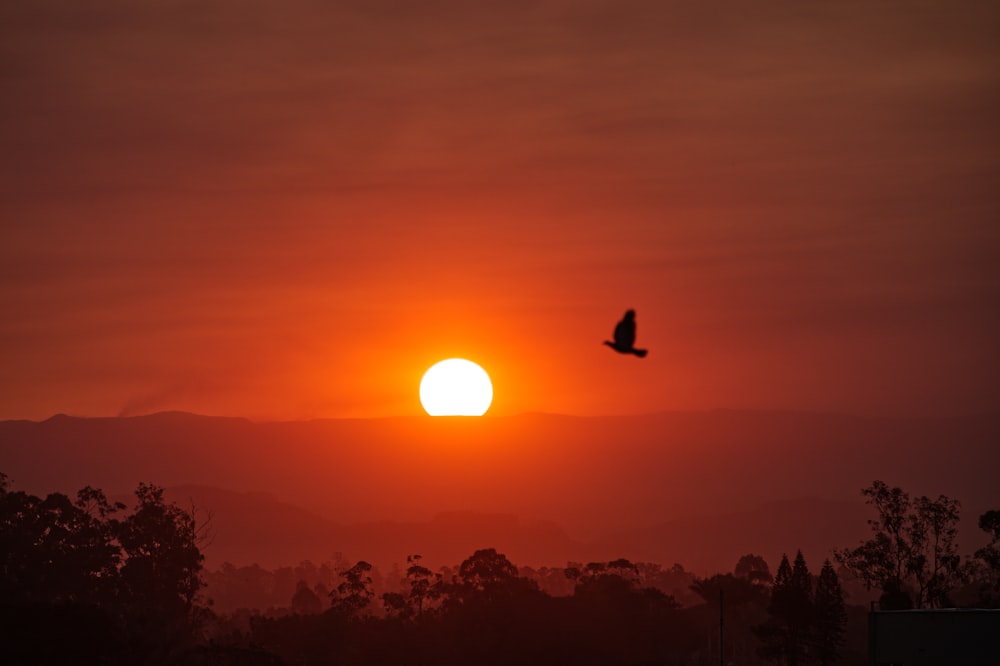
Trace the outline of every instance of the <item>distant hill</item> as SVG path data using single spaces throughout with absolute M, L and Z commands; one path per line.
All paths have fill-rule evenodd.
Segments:
M 761 554 L 775 567 L 781 555 L 801 548 L 810 562 L 832 556 L 830 547 L 850 545 L 866 536 L 868 511 L 861 501 L 842 502 L 808 499 L 775 502 L 733 514 L 690 517 L 650 527 L 611 534 L 594 542 L 575 541 L 553 523 L 523 521 L 512 515 L 457 512 L 440 514 L 425 522 L 385 521 L 344 525 L 333 522 L 264 493 L 240 493 L 202 486 L 168 487 L 166 497 L 184 507 L 193 507 L 200 521 L 210 516 L 211 541 L 204 549 L 208 568 L 217 568 L 223 561 L 240 565 L 256 563 L 268 569 L 304 561 L 325 562 L 338 553 L 351 560 L 364 559 L 387 568 L 395 564 L 403 565 L 408 554 L 421 554 L 426 562 L 436 566 L 458 564 L 477 549 L 494 546 L 517 564 L 561 566 L 570 561 L 583 562 L 627 557 L 635 561 L 682 563 L 687 569 L 705 573 L 731 570 L 740 556 L 750 552 Z
M 984 509 L 1000 507 L 996 470 L 1000 468 L 1000 418 L 993 416 L 946 419 L 875 419 L 832 414 L 718 411 L 596 418 L 538 415 L 470 419 L 412 418 L 261 423 L 179 413 L 123 418 L 54 417 L 42 422 L 0 421 L 0 468 L 18 488 L 37 493 L 72 492 L 87 484 L 114 494 L 129 493 L 140 480 L 187 490 L 216 511 L 217 550 L 235 555 L 243 548 L 261 560 L 291 558 L 298 549 L 322 553 L 330 548 L 371 560 L 376 547 L 388 556 L 438 548 L 445 560 L 468 556 L 466 544 L 497 545 L 501 535 L 528 565 L 534 557 L 554 558 L 564 553 L 680 562 L 697 570 L 717 558 L 731 568 L 734 554 L 810 548 L 818 556 L 854 533 L 850 526 L 860 519 L 860 535 L 866 528 L 859 490 L 878 478 L 916 494 L 945 494 L 963 501 L 966 532 L 975 532 L 975 517 Z
M 628 530 L 608 535 L 599 542 L 607 548 L 630 553 L 633 560 L 660 561 L 667 552 L 689 569 L 704 573 L 732 570 L 740 556 L 751 552 L 764 556 L 774 570 L 783 553 L 791 557 L 801 548 L 810 567 L 817 570 L 825 558 L 833 559 L 833 549 L 851 546 L 868 537 L 870 530 L 866 522 L 873 514 L 860 499 L 848 502 L 805 498 L 770 502 L 741 511 L 719 515 L 691 516 L 644 528 Z
M 406 555 L 421 554 L 426 562 L 437 566 L 458 564 L 479 548 L 497 547 L 516 563 L 562 565 L 568 560 L 596 554 L 595 547 L 572 540 L 553 523 L 523 521 L 512 515 L 459 512 L 440 514 L 425 522 L 384 521 L 348 524 L 339 524 L 263 493 L 240 493 L 206 486 L 179 486 L 166 489 L 165 498 L 185 508 L 193 507 L 197 519 L 208 522 L 210 541 L 203 549 L 208 567 L 214 568 L 225 562 L 241 565 L 256 563 L 268 569 L 310 560 L 316 563 L 331 560 L 336 552 L 351 560 L 364 559 L 387 568 L 395 564 L 405 566 Z M 129 497 L 115 497 L 128 505 Z

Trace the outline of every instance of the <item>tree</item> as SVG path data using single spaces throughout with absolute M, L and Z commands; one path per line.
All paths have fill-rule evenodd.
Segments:
M 815 630 L 812 650 L 820 666 L 827 666 L 836 662 L 840 655 L 840 648 L 844 645 L 847 617 L 843 594 L 839 580 L 829 560 L 825 560 L 818 578 L 814 597 L 815 621 Z
M 8 491 L 9 483 L 4 476 L 0 482 L 0 597 L 18 602 L 99 604 L 111 601 L 117 596 L 118 571 L 121 559 L 120 549 L 115 542 L 117 525 L 114 514 L 125 506 L 119 503 L 110 504 L 101 491 L 87 487 L 79 491 L 75 502 L 62 493 L 53 493 L 43 499 L 20 491 Z
M 815 617 L 811 586 L 811 578 L 802 553 L 798 551 L 793 565 L 789 564 L 787 555 L 783 555 L 775 579 L 768 611 L 769 619 L 763 624 L 758 626 L 755 631 L 763 643 L 758 653 L 764 658 L 781 662 L 789 666 L 798 666 L 806 663 Z
M 955 542 L 960 506 L 958 502 L 942 495 L 933 501 L 923 496 L 911 501 L 909 494 L 897 487 L 889 488 L 884 482 L 875 480 L 871 487 L 861 490 L 867 502 L 878 511 L 878 519 L 868 521 L 874 536 L 855 548 L 836 551 L 835 559 L 861 578 L 869 589 L 876 588 L 882 590 L 881 605 L 884 609 L 939 607 L 949 604 L 949 593 L 959 582 L 961 575 L 961 563 Z
M 201 577 L 203 557 L 198 546 L 199 532 L 194 515 L 163 499 L 163 488 L 141 482 L 135 492 L 137 502 L 131 514 L 117 524 L 116 536 L 121 548 L 121 557 L 119 597 L 122 607 L 131 653 L 129 659 L 136 662 L 152 661 L 156 655 L 171 654 L 192 646 L 198 633 L 200 616 L 193 605 L 203 584 Z
M 423 556 L 416 554 L 407 557 L 408 566 L 405 577 L 406 583 L 409 588 L 408 598 L 412 611 L 418 618 L 424 613 L 426 603 L 441 598 L 441 575 L 433 573 L 427 568 L 419 564 Z
M 765 589 L 745 579 L 729 574 L 718 574 L 704 579 L 698 578 L 690 585 L 690 589 L 703 599 L 708 604 L 718 607 L 720 592 L 724 595 L 724 602 L 727 606 L 745 604 L 754 604 L 763 605 L 767 598 Z
M 322 611 L 322 603 L 319 596 L 309 586 L 307 582 L 303 580 L 299 580 L 296 586 L 296 589 L 291 600 L 291 607 L 293 612 L 304 615 L 309 615 L 316 614 Z
M 979 517 L 978 524 L 979 528 L 989 534 L 991 538 L 990 542 L 975 552 L 975 558 L 978 563 L 981 574 L 979 596 L 980 594 L 980 604 L 987 607 L 997 607 L 1000 603 L 1000 510 L 991 510 L 984 513 Z
M 773 583 L 773 579 L 766 561 L 763 557 L 753 554 L 746 554 L 739 559 L 734 569 L 734 576 L 756 583 L 765 584 Z
M 198 531 L 194 515 L 164 501 L 162 488 L 141 482 L 135 493 L 137 502 L 132 514 L 118 525 L 117 538 L 123 549 L 121 575 L 125 594 L 131 604 L 177 616 L 188 615 L 203 584 L 200 575 L 204 558 L 197 545 Z
M 607 562 L 607 570 L 608 574 L 617 576 L 632 583 L 637 584 L 639 576 L 639 570 L 637 565 L 625 558 L 621 558 Z
M 704 600 L 714 622 L 718 622 L 721 601 L 725 627 L 722 651 L 727 659 L 739 664 L 752 657 L 759 643 L 754 628 L 765 619 L 768 594 L 766 587 L 729 573 L 715 575 L 702 579 L 696 579 L 689 588 Z M 713 646 L 710 650 L 715 653 L 718 648 L 714 634 L 711 639 Z
M 332 598 L 332 608 L 348 616 L 359 616 L 366 609 L 374 595 L 373 582 L 371 575 L 372 565 L 365 561 L 360 561 L 338 575 L 344 579 L 331 594 Z
M 787 590 L 787 603 L 785 620 L 789 629 L 789 655 L 794 656 L 789 661 L 789 666 L 805 662 L 805 653 L 807 652 L 815 619 L 815 609 L 812 598 L 812 579 L 801 550 L 798 550 L 793 564 L 789 590 Z
M 44 499 L 21 492 L 11 492 L 5 476 L 0 475 L 0 597 L 9 633 L 0 636 L 0 643 L 13 644 L 12 655 L 19 650 L 36 655 L 34 662 L 95 662 L 154 663 L 194 643 L 198 614 L 193 602 L 201 586 L 202 556 L 197 544 L 198 531 L 193 516 L 163 500 L 163 490 L 143 483 L 136 491 L 137 504 L 130 514 L 120 517 L 124 504 L 109 502 L 101 491 L 88 487 L 79 491 L 75 500 L 55 492 Z M 60 657 L 61 651 L 72 651 L 74 659 Z
M 493 547 L 476 551 L 460 565 L 457 578 L 460 595 L 466 598 L 473 597 L 493 598 L 510 594 L 518 581 L 532 582 L 525 579 L 519 579 L 516 566 L 510 562 L 506 556 L 497 552 Z
M 565 577 L 572 581 L 577 592 L 584 588 L 592 587 L 598 583 L 612 580 L 619 583 L 626 588 L 632 589 L 638 587 L 640 576 L 639 567 L 627 559 L 621 558 L 608 562 L 591 562 L 582 567 L 574 565 L 567 566 L 564 572 Z
M 911 529 L 913 534 L 914 552 L 911 571 L 918 583 L 918 602 L 931 607 L 951 606 L 950 593 L 961 580 L 961 559 L 957 549 L 956 539 L 960 510 L 959 502 L 942 495 L 933 501 L 923 496 L 916 500 L 914 506 L 914 518 Z
M 441 598 L 443 591 L 442 574 L 435 574 L 419 563 L 422 558 L 419 554 L 407 556 L 407 568 L 404 580 L 405 589 L 404 593 L 390 592 L 382 594 L 383 605 L 388 613 L 395 616 L 410 619 L 421 617 L 427 609 L 428 604 Z

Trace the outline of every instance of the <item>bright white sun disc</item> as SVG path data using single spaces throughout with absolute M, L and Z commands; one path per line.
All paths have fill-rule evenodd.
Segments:
M 465 359 L 453 358 L 438 362 L 426 371 L 421 381 L 419 392 L 421 404 L 427 413 L 432 416 L 481 416 L 487 411 L 491 404 L 493 396 L 492 384 L 488 375 L 479 365 Z

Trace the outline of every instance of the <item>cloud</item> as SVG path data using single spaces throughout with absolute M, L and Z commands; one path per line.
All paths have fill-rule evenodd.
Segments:
M 742 6 L 664 2 L 391 2 L 75 2 L 8 3 L 0 12 L 0 74 L 7 93 L 0 109 L 0 267 L 0 329 L 12 386 L 32 381 L 30 370 L 79 352 L 73 376 L 101 375 L 87 364 L 113 363 L 115 343 L 130 341 L 129 364 L 163 349 L 238 349 L 269 357 L 267 372 L 280 372 L 283 357 L 259 339 L 340 335 L 322 311 L 350 320 L 371 312 L 418 312 L 434 307 L 529 317 L 524 329 L 549 325 L 535 318 L 595 316 L 586 308 L 619 310 L 620 293 L 668 313 L 692 340 L 705 333 L 734 356 L 748 337 L 775 350 L 816 339 L 869 341 L 901 368 L 931 348 L 948 349 L 941 374 L 957 381 L 976 360 L 1000 373 L 990 339 L 1000 335 L 996 176 L 1000 169 L 1000 47 L 991 32 L 1000 11 L 991 1 L 805 4 L 781 0 Z M 160 408 L 197 390 L 183 387 L 136 394 L 124 411 Z M 206 354 L 179 357 L 183 376 L 199 376 Z M 997 381 L 978 380 L 969 390 L 983 403 Z M 162 367 L 149 385 L 176 386 Z M 772 359 L 794 370 L 803 358 Z

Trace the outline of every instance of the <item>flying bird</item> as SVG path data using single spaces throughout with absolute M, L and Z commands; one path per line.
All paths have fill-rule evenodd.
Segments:
M 630 309 L 625 314 L 622 320 L 616 325 L 614 333 L 614 342 L 606 341 L 602 343 L 623 354 L 633 354 L 643 359 L 649 352 L 645 349 L 636 349 L 634 345 L 636 333 L 635 315 L 635 311 Z

